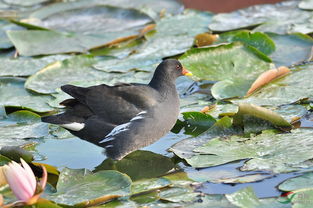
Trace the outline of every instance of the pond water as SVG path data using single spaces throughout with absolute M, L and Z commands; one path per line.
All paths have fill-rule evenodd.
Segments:
M 205 183 L 198 189 L 199 191 L 210 194 L 226 194 L 231 193 L 248 186 L 252 186 L 257 196 L 262 198 L 269 197 L 280 196 L 281 192 L 275 187 L 288 178 L 295 177 L 299 173 L 280 174 L 271 176 L 268 178 L 258 182 L 239 184 L 227 184 L 206 182 L 207 179 L 218 178 L 222 175 L 231 176 L 239 176 L 257 173 L 263 173 L 261 172 L 243 172 L 238 169 L 243 165 L 244 161 L 240 161 L 209 168 L 197 169 L 191 167 L 181 162 L 178 164 L 181 170 L 187 173 L 188 177 L 196 181 L 203 182 Z M 74 138 L 62 139 L 46 139 L 37 145 L 36 149 L 45 155 L 36 155 L 37 162 L 43 162 L 55 166 L 60 170 L 66 167 L 75 169 L 86 168 L 92 170 L 103 162 L 107 158 L 103 152 L 103 148 L 97 146 L 91 143 L 85 141 L 75 137 Z M 142 149 L 163 155 L 169 157 L 174 157 L 173 153 L 166 151 L 173 145 L 186 137 L 179 134 L 170 133 L 153 144 Z

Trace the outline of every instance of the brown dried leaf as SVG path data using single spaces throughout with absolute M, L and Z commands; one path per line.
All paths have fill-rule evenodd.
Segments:
M 290 72 L 290 69 L 284 66 L 282 66 L 276 69 L 271 69 L 261 74 L 254 82 L 251 86 L 246 95 L 247 96 L 251 95 L 254 92 L 261 87 L 270 82 L 287 74 Z

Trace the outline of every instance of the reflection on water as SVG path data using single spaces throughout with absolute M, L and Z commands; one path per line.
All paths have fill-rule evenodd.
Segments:
M 260 198 L 280 196 L 282 192 L 281 192 L 275 187 L 285 180 L 292 177 L 299 175 L 299 173 L 289 173 L 287 174 L 282 174 L 274 175 L 273 177 L 265 179 L 261 181 L 257 182 L 240 184 L 231 184 L 215 183 L 207 182 L 203 184 L 199 191 L 209 194 L 227 194 L 232 193 L 246 187 L 252 186 L 256 194 Z M 231 163 L 219 166 L 207 168 L 196 170 L 192 168 L 186 168 L 185 172 L 186 171 L 191 179 L 200 181 L 204 182 L 208 180 L 213 180 L 223 178 L 231 178 L 244 175 L 256 173 L 266 173 L 259 171 L 255 171 L 243 172 L 238 170 L 244 163 L 244 161 L 235 163 Z
M 45 158 L 44 163 L 46 163 L 57 167 L 61 170 L 63 167 L 74 168 L 72 169 L 86 168 L 92 170 L 103 161 L 107 157 L 103 153 L 103 148 L 97 146 L 93 144 L 77 138 L 71 138 L 67 139 L 45 139 L 44 142 L 39 144 L 36 148 L 38 152 L 43 153 Z M 43 162 L 42 160 L 37 162 Z

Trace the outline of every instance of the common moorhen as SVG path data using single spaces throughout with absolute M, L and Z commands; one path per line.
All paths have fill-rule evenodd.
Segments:
M 66 106 L 66 111 L 61 114 L 43 117 L 41 121 L 49 123 L 56 124 L 66 129 L 76 136 L 105 148 L 107 156 L 118 160 L 122 158 L 127 154 L 140 148 L 149 145 L 153 143 L 170 131 L 177 119 L 179 112 L 179 99 L 175 84 L 175 79 L 182 75 L 192 75 L 189 71 L 183 68 L 180 62 L 174 59 L 166 59 L 156 69 L 152 79 L 149 84 L 119 84 L 114 86 L 110 86 L 103 84 L 86 88 L 69 85 L 65 85 L 60 88 L 74 98 L 62 101 L 60 104 Z

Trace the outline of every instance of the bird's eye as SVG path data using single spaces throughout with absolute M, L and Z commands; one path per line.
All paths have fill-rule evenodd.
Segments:
M 179 70 L 181 68 L 180 65 L 176 65 L 176 69 Z

